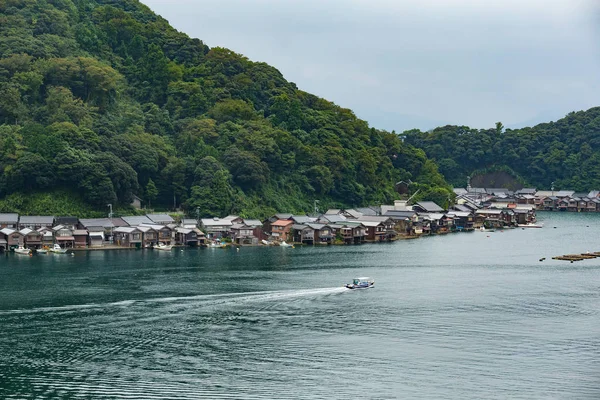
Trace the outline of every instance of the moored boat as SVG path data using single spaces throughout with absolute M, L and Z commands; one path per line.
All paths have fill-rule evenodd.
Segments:
M 25 255 L 30 255 L 32 254 L 32 250 L 24 247 L 21 245 L 14 249 L 14 251 L 16 254 Z
M 282 241 L 279 245 L 281 246 L 279 247 L 295 247 L 291 244 L 289 244 L 285 241 Z
M 46 248 L 41 248 L 36 250 L 36 254 L 46 254 L 48 253 L 48 249 Z
M 518 227 L 523 228 L 542 228 L 543 226 L 543 224 L 531 223 L 527 223 L 529 224 L 518 224 Z
M 374 281 L 372 278 L 366 277 L 362 277 L 358 278 L 355 278 L 351 284 L 346 284 L 345 287 L 349 289 L 364 289 L 373 288 L 374 286 Z
M 50 252 L 57 254 L 66 254 L 68 250 L 64 248 L 62 248 L 59 244 L 55 243 L 52 248 L 49 249 Z
M 159 250 L 168 251 L 172 250 L 173 246 L 174 245 L 168 245 L 162 242 L 158 242 L 154 247 L 154 249 Z

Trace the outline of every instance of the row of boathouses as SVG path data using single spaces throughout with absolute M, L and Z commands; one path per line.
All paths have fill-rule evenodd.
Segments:
M 83 219 L 72 217 L 34 216 L 20 216 L 14 213 L 0 214 L 0 251 L 22 246 L 32 249 L 37 249 L 58 244 L 64 248 L 82 249 L 103 248 L 147 248 L 162 243 L 169 245 L 200 246 L 211 242 L 224 240 L 239 245 L 277 244 L 284 241 L 302 244 L 353 244 L 388 241 L 406 237 L 474 230 L 484 226 L 491 228 L 513 227 L 535 223 L 535 205 L 499 202 L 483 205 L 471 199 L 460 199 L 455 205 L 446 210 L 432 202 L 422 202 L 409 206 L 406 201 L 397 201 L 392 205 L 350 209 L 331 209 L 320 215 L 298 215 L 279 213 L 264 220 L 242 218 L 234 215 L 201 219 L 184 218 L 177 220 L 166 214 L 149 214 L 142 216 L 127 216 L 107 218 Z

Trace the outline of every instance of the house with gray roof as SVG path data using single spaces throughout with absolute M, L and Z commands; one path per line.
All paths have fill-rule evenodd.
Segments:
M 444 211 L 444 209 L 442 208 L 434 202 L 430 201 L 423 201 L 425 202 L 420 202 L 416 204 L 413 206 L 413 210 L 414 210 L 418 212 L 431 213 L 439 213 Z
M 143 224 L 151 225 L 155 225 L 156 223 L 146 216 L 125 216 L 120 218 L 127 223 L 129 227 L 136 227 Z
M 19 215 L 15 213 L 0 213 L 0 229 L 7 228 L 15 229 L 18 227 Z
M 27 228 L 35 230 L 44 227 L 52 228 L 54 224 L 55 218 L 54 216 L 21 216 L 19 219 L 18 229 L 20 230 L 24 228 Z
M 146 217 L 151 220 L 152 223 L 162 225 L 166 225 L 174 223 L 175 221 L 172 217 L 166 214 L 147 214 Z

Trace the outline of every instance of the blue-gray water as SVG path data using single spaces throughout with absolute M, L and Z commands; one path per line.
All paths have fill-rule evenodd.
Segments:
M 550 260 L 554 255 L 600 250 L 600 215 L 542 214 L 545 228 L 456 234 L 379 245 L 315 248 L 244 248 L 240 250 L 194 249 L 169 253 L 146 250 L 79 253 L 73 257 L 57 255 L 26 257 L 11 254 L 0 257 L 0 398 L 188 399 L 207 398 L 277 399 L 396 398 L 435 399 L 600 399 L 600 259 L 572 263 Z M 355 276 L 373 276 L 376 288 L 353 292 L 340 287 Z

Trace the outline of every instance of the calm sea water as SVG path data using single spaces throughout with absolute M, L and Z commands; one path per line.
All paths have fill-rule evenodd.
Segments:
M 51 255 L 26 257 L 11 254 L 0 257 L 0 398 L 189 399 L 206 398 L 275 399 L 400 398 L 433 399 L 600 399 L 600 259 L 573 263 L 550 260 L 555 255 L 600 250 L 600 215 L 542 214 L 545 228 L 456 234 L 376 245 L 316 248 L 185 249 L 166 253 L 148 250 L 79 253 L 74 256 Z M 348 291 L 341 286 L 356 276 L 372 276 L 376 282 L 374 290 Z

